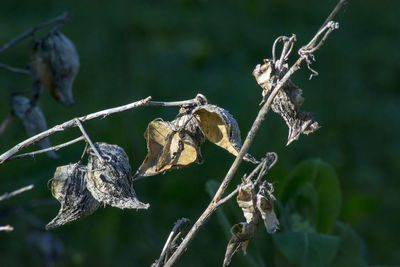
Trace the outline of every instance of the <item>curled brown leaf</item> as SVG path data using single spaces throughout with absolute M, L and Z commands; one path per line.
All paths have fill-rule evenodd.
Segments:
M 302 90 L 289 80 L 278 93 L 274 99 L 271 106 L 272 110 L 280 115 L 285 121 L 289 129 L 287 145 L 299 138 L 300 134 L 308 134 L 316 131 L 319 127 L 318 123 L 314 120 L 312 113 L 302 111 L 299 109 L 305 99 L 302 96 Z M 254 70 L 253 75 L 256 79 L 257 83 L 263 88 L 262 94 L 264 102 L 279 78 L 283 77 L 287 70 L 287 66 L 285 64 L 279 74 L 274 69 L 271 60 L 266 60 L 263 65 L 258 64 Z
M 145 138 L 147 143 L 148 153 L 144 161 L 135 175 L 135 180 L 143 177 L 155 175 L 167 171 L 165 170 L 175 169 L 187 166 L 195 162 L 201 164 L 203 160 L 201 155 L 200 146 L 204 141 L 204 135 L 201 130 L 195 117 L 186 111 L 182 111 L 174 121 L 170 122 L 163 121 L 162 119 L 157 119 L 150 122 L 145 132 Z
M 201 128 L 205 135 L 208 140 L 226 150 L 232 154 L 237 156 L 242 146 L 239 126 L 233 116 L 226 110 L 217 106 L 209 104 L 205 104 L 198 107 L 194 109 L 193 113 L 198 120 Z M 246 153 L 244 159 L 253 163 L 258 163 L 251 155 L 247 154 Z

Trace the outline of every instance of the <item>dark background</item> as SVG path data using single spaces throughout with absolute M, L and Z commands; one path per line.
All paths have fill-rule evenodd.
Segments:
M 244 138 L 258 111 L 261 91 L 251 74 L 255 65 L 270 57 L 272 42 L 280 35 L 297 34 L 297 49 L 311 38 L 334 6 L 337 1 L 300 0 L 238 1 L 36 1 L 19 0 L 0 2 L 0 45 L 5 43 L 24 31 L 65 11 L 71 11 L 72 19 L 61 29 L 75 44 L 79 52 L 81 67 L 74 85 L 75 105 L 67 109 L 44 92 L 39 102 L 50 127 L 77 116 L 135 101 L 150 95 L 154 100 L 169 101 L 189 99 L 202 92 L 211 102 L 230 111 L 238 121 Z M 277 151 L 280 160 L 271 173 L 271 180 L 281 180 L 303 159 L 319 157 L 333 166 L 340 179 L 343 199 L 340 220 L 351 225 L 363 240 L 363 249 L 368 265 L 392 265 L 400 263 L 399 197 L 400 147 L 400 95 L 398 90 L 400 65 L 399 1 L 350 1 L 339 15 L 340 29 L 332 34 L 324 46 L 315 54 L 318 61 L 312 65 L 321 74 L 309 81 L 309 71 L 303 66 L 291 79 L 302 88 L 306 99 L 303 109 L 314 113 L 322 128 L 310 136 L 301 136 L 299 140 L 286 148 L 287 127 L 277 114 L 268 115 L 255 140 L 250 152 L 259 159 L 268 151 Z M 221 181 L 233 160 L 231 155 L 208 142 L 201 147 L 205 163 L 138 181 L 134 186 L 140 200 L 151 203 L 149 211 L 120 210 L 110 207 L 102 208 L 86 219 L 50 233 L 63 244 L 64 254 L 58 261 L 59 266 L 149 266 L 158 256 L 175 220 L 184 216 L 195 221 L 210 200 L 204 185 L 210 179 Z M 32 244 L 32 233 L 44 233 L 33 225 L 42 226 L 56 215 L 59 206 L 46 186 L 57 166 L 77 162 L 85 145 L 80 143 L 59 151 L 60 159 L 54 161 L 41 154 L 35 158 L 12 161 L 0 166 L 0 194 L 34 182 L 34 190 L 0 204 L 0 225 L 11 224 L 16 228 L 12 233 L 0 233 L 0 266 L 41 266 L 43 261 Z M 122 146 L 130 157 L 132 169 L 136 170 L 146 155 L 146 146 L 143 134 L 148 122 L 157 117 L 172 120 L 178 108 L 145 107 L 85 123 L 85 127 L 93 141 L 102 141 Z M 220 266 L 227 241 L 217 217 L 213 216 L 196 238 L 177 266 Z M 27 77 L 0 69 L 0 119 L 5 118 L 10 109 L 8 102 L 10 93 L 30 88 L 30 81 Z M 0 62 L 21 67 L 27 64 L 29 40 L 10 48 L 0 56 Z M 26 138 L 21 122 L 15 121 L 1 138 L 0 153 Z M 53 145 L 78 137 L 77 128 L 50 137 Z M 251 171 L 251 164 L 243 163 L 234 181 L 238 184 L 241 174 Z M 267 236 L 264 229 L 258 237 Z M 291 62 L 297 58 L 293 52 Z M 45 30 L 35 36 L 43 36 Z

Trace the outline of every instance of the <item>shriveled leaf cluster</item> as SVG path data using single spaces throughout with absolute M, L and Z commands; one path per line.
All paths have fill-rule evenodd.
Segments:
M 49 93 L 57 100 L 67 106 L 71 106 L 74 102 L 72 92 L 72 86 L 80 66 L 78 54 L 74 45 L 67 37 L 60 32 L 50 33 L 46 38 L 33 42 L 31 46 L 30 57 L 30 63 L 33 70 L 40 82 Z
M 313 114 L 309 112 L 300 111 L 300 106 L 304 103 L 304 99 L 302 96 L 302 90 L 289 80 L 287 81 L 273 100 L 271 107 L 273 111 L 281 115 L 281 116 L 285 121 L 289 129 L 287 145 L 299 138 L 300 134 L 308 134 L 316 131 L 319 127 L 318 123 L 314 120 Z M 263 89 L 262 94 L 264 102 L 267 96 L 268 97 L 276 84 L 277 79 L 283 77 L 287 70 L 287 65 L 285 64 L 279 72 L 275 68 L 271 60 L 265 60 L 264 65 L 258 64 L 254 70 L 253 75 L 258 83 Z
M 131 185 L 132 179 L 130 173 L 131 170 L 128 157 L 121 147 L 104 143 L 95 143 L 96 149 L 101 153 L 102 159 L 98 158 L 90 148 L 88 151 L 88 162 L 87 166 L 80 164 L 74 164 L 58 167 L 53 177 L 51 187 L 53 196 L 60 202 L 61 206 L 58 215 L 45 227 L 49 229 L 55 228 L 72 222 L 91 214 L 102 204 L 120 208 L 139 209 L 147 209 L 150 205 L 142 203 L 138 200 L 134 190 Z
M 241 222 L 233 226 L 231 230 L 232 236 L 227 246 L 223 266 L 227 266 L 230 264 L 232 256 L 241 249 L 242 249 L 245 254 L 247 246 L 250 240 L 254 238 L 260 221 L 263 221 L 268 233 L 272 234 L 275 233 L 279 226 L 279 222 L 274 211 L 273 204 L 275 198 L 272 194 L 273 190 L 272 184 L 267 184 L 265 182 L 258 186 L 245 176 L 239 188 L 237 199 L 238 206 L 242 209 L 246 222 Z M 270 187 L 267 190 L 266 186 Z
M 215 105 L 208 104 L 204 96 L 200 100 L 197 105 L 183 106 L 175 120 L 169 122 L 159 118 L 150 122 L 144 134 L 147 144 L 148 153 L 144 161 L 139 168 L 135 175 L 135 179 L 158 174 L 171 169 L 175 169 L 187 166 L 195 162 L 199 164 L 203 162 L 200 146 L 206 139 L 226 150 L 236 156 L 242 147 L 239 127 L 236 121 L 228 111 Z M 255 163 L 258 162 L 250 155 L 246 153 L 245 160 Z

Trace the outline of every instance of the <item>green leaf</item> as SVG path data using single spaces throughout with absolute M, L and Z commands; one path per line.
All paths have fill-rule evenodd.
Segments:
M 366 264 L 364 257 L 362 254 L 362 248 L 361 250 L 362 242 L 359 237 L 350 226 L 340 222 L 338 222 L 335 227 L 334 231 L 336 235 L 340 237 L 340 242 L 338 251 L 334 260 L 333 261 L 332 267 L 350 266 L 355 267 L 361 266 L 365 266 Z
M 289 263 L 295 266 L 306 267 L 310 267 L 329 266 L 334 258 L 338 248 L 339 242 L 339 238 L 335 236 L 315 233 L 303 232 L 285 232 L 272 235 L 273 242 L 275 246 Z
M 336 174 L 332 167 L 328 164 L 319 159 L 310 159 L 302 162 L 295 168 L 283 186 L 279 199 L 285 204 L 289 204 L 296 207 L 296 211 L 302 213 L 305 218 L 315 225 L 316 231 L 322 233 L 331 233 L 338 217 L 341 206 L 341 195 L 340 184 Z

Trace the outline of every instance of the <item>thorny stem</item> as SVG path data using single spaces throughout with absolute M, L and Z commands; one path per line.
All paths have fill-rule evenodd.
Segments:
M 12 148 L 0 155 L 0 164 L 1 164 L 10 159 L 14 155 L 23 149 L 34 143 L 58 132 L 64 131 L 69 128 L 78 127 L 77 120 L 82 123 L 83 122 L 94 119 L 100 117 L 104 118 L 110 115 L 128 110 L 142 106 L 179 106 L 186 105 L 195 104 L 199 102 L 199 100 L 203 96 L 199 94 L 193 99 L 183 101 L 171 102 L 150 101 L 151 97 L 150 96 L 144 99 L 125 105 L 103 110 L 83 116 L 76 118 L 72 119 L 61 124 L 55 126 L 49 129 L 27 139 L 16 145 Z
M 232 164 L 214 197 L 206 209 L 201 215 L 189 231 L 175 252 L 164 266 L 172 266 L 187 249 L 188 246 L 198 232 L 201 226 L 203 226 L 211 215 L 218 208 L 217 204 L 231 181 L 239 166 L 244 156 L 247 152 L 261 124 L 269 110 L 274 99 L 282 87 L 289 79 L 293 74 L 296 71 L 300 68 L 300 64 L 307 58 L 301 54 L 299 58 L 279 81 L 260 110 L 247 136 L 239 153 Z M 334 10 L 338 10 L 334 14 L 334 16 L 343 4 L 343 0 L 341 0 L 337 5 Z M 315 35 L 321 35 L 320 31 Z M 333 12 L 327 17 L 330 18 Z M 311 48 L 306 46 L 307 49 Z M 304 48 L 303 46 L 299 51 Z
M 34 34 L 38 31 L 46 27 L 55 23 L 59 23 L 64 24 L 70 17 L 70 13 L 66 12 L 61 15 L 51 19 L 27 31 L 16 37 L 7 43 L 3 45 L 0 49 L 0 54 L 12 46 L 26 38 L 33 35 Z

